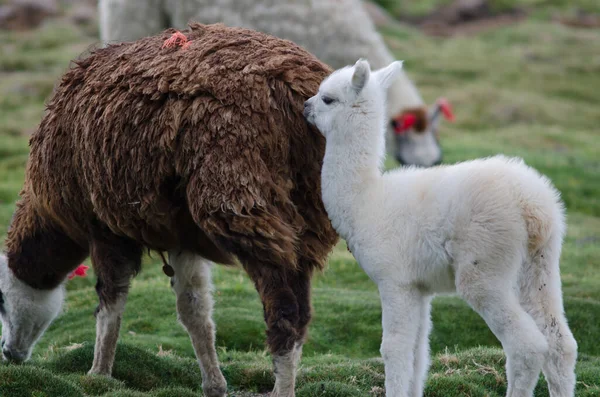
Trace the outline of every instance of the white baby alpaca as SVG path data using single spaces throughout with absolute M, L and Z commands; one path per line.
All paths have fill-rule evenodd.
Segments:
M 531 397 L 541 369 L 548 382 L 551 397 L 566 397 L 574 394 L 577 347 L 564 315 L 559 268 L 559 259 L 565 227 L 563 205 L 549 180 L 519 160 L 499 156 L 429 169 L 408 168 L 382 173 L 381 168 L 384 152 L 385 92 L 401 69 L 401 62 L 394 62 L 385 68 L 371 73 L 368 62 L 360 60 L 353 66 L 336 71 L 322 83 L 318 93 L 305 103 L 305 117 L 320 129 L 327 141 L 322 174 L 322 192 L 324 204 L 335 229 L 344 238 L 363 269 L 378 286 L 383 310 L 383 337 L 381 351 L 385 364 L 387 397 L 422 396 L 429 363 L 430 301 L 434 293 L 456 292 L 478 312 L 501 342 L 507 357 L 508 397 Z

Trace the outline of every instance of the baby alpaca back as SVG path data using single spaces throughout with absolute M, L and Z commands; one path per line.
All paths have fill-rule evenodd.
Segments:
M 559 193 L 548 178 L 532 168 L 526 165 L 522 159 L 499 155 L 484 159 L 479 159 L 460 163 L 454 166 L 443 167 L 455 176 L 440 182 L 439 190 L 458 188 L 463 190 L 456 193 L 458 197 L 454 202 L 456 206 L 460 205 L 473 207 L 479 205 L 483 197 L 490 196 L 481 206 L 481 212 L 495 205 L 503 208 L 505 204 L 513 203 L 518 210 L 518 217 L 520 222 L 524 222 L 528 243 L 526 247 L 529 255 L 533 255 L 555 235 L 562 239 L 565 230 L 564 207 Z M 507 208 L 498 221 L 506 222 L 508 214 Z

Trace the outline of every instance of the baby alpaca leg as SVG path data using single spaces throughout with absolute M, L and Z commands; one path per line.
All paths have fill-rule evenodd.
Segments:
M 507 397 L 531 397 L 538 380 L 542 365 L 548 350 L 548 344 L 544 335 L 540 332 L 533 319 L 521 306 L 515 292 L 510 286 L 511 280 L 498 276 L 494 277 L 471 264 L 458 269 L 457 278 L 457 288 L 459 293 L 484 320 L 503 346 L 507 359 L 506 369 L 508 386 Z M 481 261 L 477 265 L 484 267 Z
M 178 317 L 190 336 L 202 373 L 204 394 L 209 397 L 222 397 L 226 395 L 227 389 L 226 382 L 220 370 L 215 347 L 215 328 L 212 318 L 213 301 L 212 297 L 211 262 L 190 252 L 169 252 L 170 263 L 174 270 L 175 274 L 171 281 L 173 289 L 177 297 L 177 307 Z
M 412 397 L 419 397 L 423 395 L 424 387 L 430 363 L 429 335 L 431 330 L 431 319 L 430 315 L 431 309 L 431 297 L 424 297 L 422 304 L 421 315 L 418 334 L 415 349 L 414 373 L 409 395 Z
M 568 326 L 564 313 L 558 312 L 554 315 L 547 316 L 547 323 L 548 327 L 545 331 L 550 347 L 550 351 L 542 368 L 549 387 L 550 397 L 572 397 L 574 393 L 576 381 L 575 368 L 577 356 L 577 344 Z
M 545 336 L 549 344 L 549 351 L 542 369 L 548 384 L 550 397 L 572 397 L 574 393 L 576 380 L 575 369 L 577 354 L 577 344 L 567 323 L 564 313 L 561 285 L 558 262 L 560 249 L 552 250 L 548 247 L 538 253 L 526 264 L 521 291 L 523 305 L 527 311 L 535 320 L 540 330 Z
M 381 352 L 385 367 L 385 381 L 386 397 L 403 397 L 412 396 L 412 390 L 418 388 L 416 376 L 420 376 L 415 373 L 416 354 L 415 347 L 419 339 L 419 331 L 423 315 L 425 298 L 418 289 L 411 287 L 401 287 L 394 285 L 379 285 L 382 308 L 383 341 L 381 347 Z

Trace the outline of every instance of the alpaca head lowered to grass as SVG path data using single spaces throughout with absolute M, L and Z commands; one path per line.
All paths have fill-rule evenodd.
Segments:
M 0 316 L 2 323 L 2 335 L 1 342 L 3 359 L 18 362 L 26 361 L 30 356 L 34 345 L 55 317 L 60 313 L 65 295 L 65 290 L 62 285 L 54 289 L 48 290 L 42 290 L 34 289 L 18 279 L 9 269 L 6 257 L 0 253 Z
M 395 158 L 400 164 L 426 167 L 440 164 L 442 160 L 442 149 L 439 142 L 439 129 L 442 118 L 451 121 L 455 119 L 448 102 L 444 98 L 440 98 L 430 107 L 423 106 L 403 109 L 401 113 L 392 118 L 388 126 L 389 136 L 393 137 L 393 153 Z M 388 90 L 388 98 L 392 91 L 393 87 Z

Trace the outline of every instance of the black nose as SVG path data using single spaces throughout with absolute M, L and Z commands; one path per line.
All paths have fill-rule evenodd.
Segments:
M 5 349 L 3 348 L 2 352 L 4 357 L 8 360 L 13 360 L 13 356 L 10 350 L 9 349 Z

